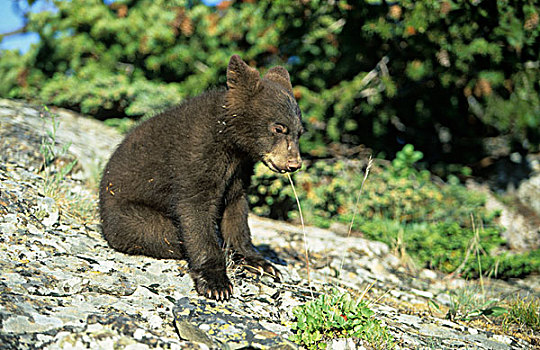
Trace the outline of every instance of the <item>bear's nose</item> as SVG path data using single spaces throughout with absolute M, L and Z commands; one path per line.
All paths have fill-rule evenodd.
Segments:
M 299 159 L 289 159 L 287 163 L 287 169 L 289 172 L 293 172 L 301 168 L 302 164 L 302 161 Z

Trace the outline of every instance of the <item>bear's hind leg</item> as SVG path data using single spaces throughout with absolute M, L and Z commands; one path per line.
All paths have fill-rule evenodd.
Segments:
M 184 255 L 178 232 L 172 220 L 160 212 L 154 209 L 144 205 L 133 203 L 120 203 L 108 203 L 107 207 L 101 210 L 103 234 L 111 247 L 119 251 L 130 254 L 138 254 L 145 255 L 157 258 L 171 259 L 182 259 Z

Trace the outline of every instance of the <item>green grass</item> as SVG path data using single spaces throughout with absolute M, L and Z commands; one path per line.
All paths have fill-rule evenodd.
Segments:
M 500 297 L 490 295 L 480 286 L 466 287 L 449 292 L 451 303 L 445 318 L 456 321 L 464 321 L 468 322 L 473 320 L 482 319 L 493 325 L 498 325 L 502 326 L 502 332 L 510 333 L 517 330 L 522 333 L 537 334 L 540 330 L 540 298 L 533 296 L 523 297 L 515 296 L 505 300 Z
M 531 297 L 524 298 L 516 297 L 510 300 L 507 308 L 508 312 L 503 316 L 503 325 L 507 330 L 512 325 L 516 326 L 520 329 L 527 329 L 536 333 L 540 331 L 540 299 L 537 297 Z
M 507 309 L 503 307 L 499 298 L 489 297 L 484 291 L 479 288 L 469 287 L 458 289 L 449 293 L 451 302 L 446 318 L 454 320 L 470 321 L 481 317 L 494 318 L 501 316 L 507 313 Z

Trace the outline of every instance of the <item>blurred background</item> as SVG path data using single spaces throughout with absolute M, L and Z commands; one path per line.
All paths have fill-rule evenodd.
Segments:
M 309 223 L 325 227 L 347 224 L 353 215 L 359 216 L 352 228 L 355 233 L 404 247 L 416 265 L 426 265 L 451 272 L 461 265 L 474 231 L 474 221 L 481 221 L 487 272 L 517 276 L 539 271 L 538 229 L 506 266 L 500 262 L 508 259 L 501 251 L 514 250 L 497 212 L 486 208 L 487 194 L 471 190 L 471 183 L 487 186 L 490 195 L 500 196 L 512 210 L 524 210 L 527 221 L 540 227 L 540 204 L 530 190 L 520 197 L 520 187 L 539 172 L 540 116 L 540 5 L 534 0 L 494 1 L 470 0 L 383 1 L 373 0 L 273 0 L 215 1 L 175 0 L 61 1 L 1 0 L 0 97 L 72 109 L 92 116 L 125 132 L 136 122 L 186 98 L 225 84 L 225 69 L 231 54 L 237 54 L 262 72 L 277 64 L 288 68 L 307 131 L 300 143 L 306 163 L 305 170 L 295 175 L 302 205 Z M 278 219 L 298 220 L 295 201 L 285 179 L 257 167 L 250 199 L 254 213 Z M 357 200 L 369 153 L 377 158 L 359 201 Z M 477 275 L 481 272 L 471 264 L 459 272 Z M 448 252 L 455 248 L 456 256 L 450 257 Z

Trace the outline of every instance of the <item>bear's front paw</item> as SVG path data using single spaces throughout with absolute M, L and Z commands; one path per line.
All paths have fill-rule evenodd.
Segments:
M 192 278 L 194 282 L 196 291 L 202 296 L 219 301 L 227 301 L 232 297 L 233 291 L 233 286 L 225 273 L 220 271 L 202 271 L 204 272 L 192 273 Z
M 281 281 L 281 275 L 279 271 L 270 263 L 266 260 L 264 258 L 255 256 L 245 257 L 240 260 L 241 264 L 250 271 L 255 273 L 259 273 L 262 277 L 265 273 L 273 277 L 275 281 Z

